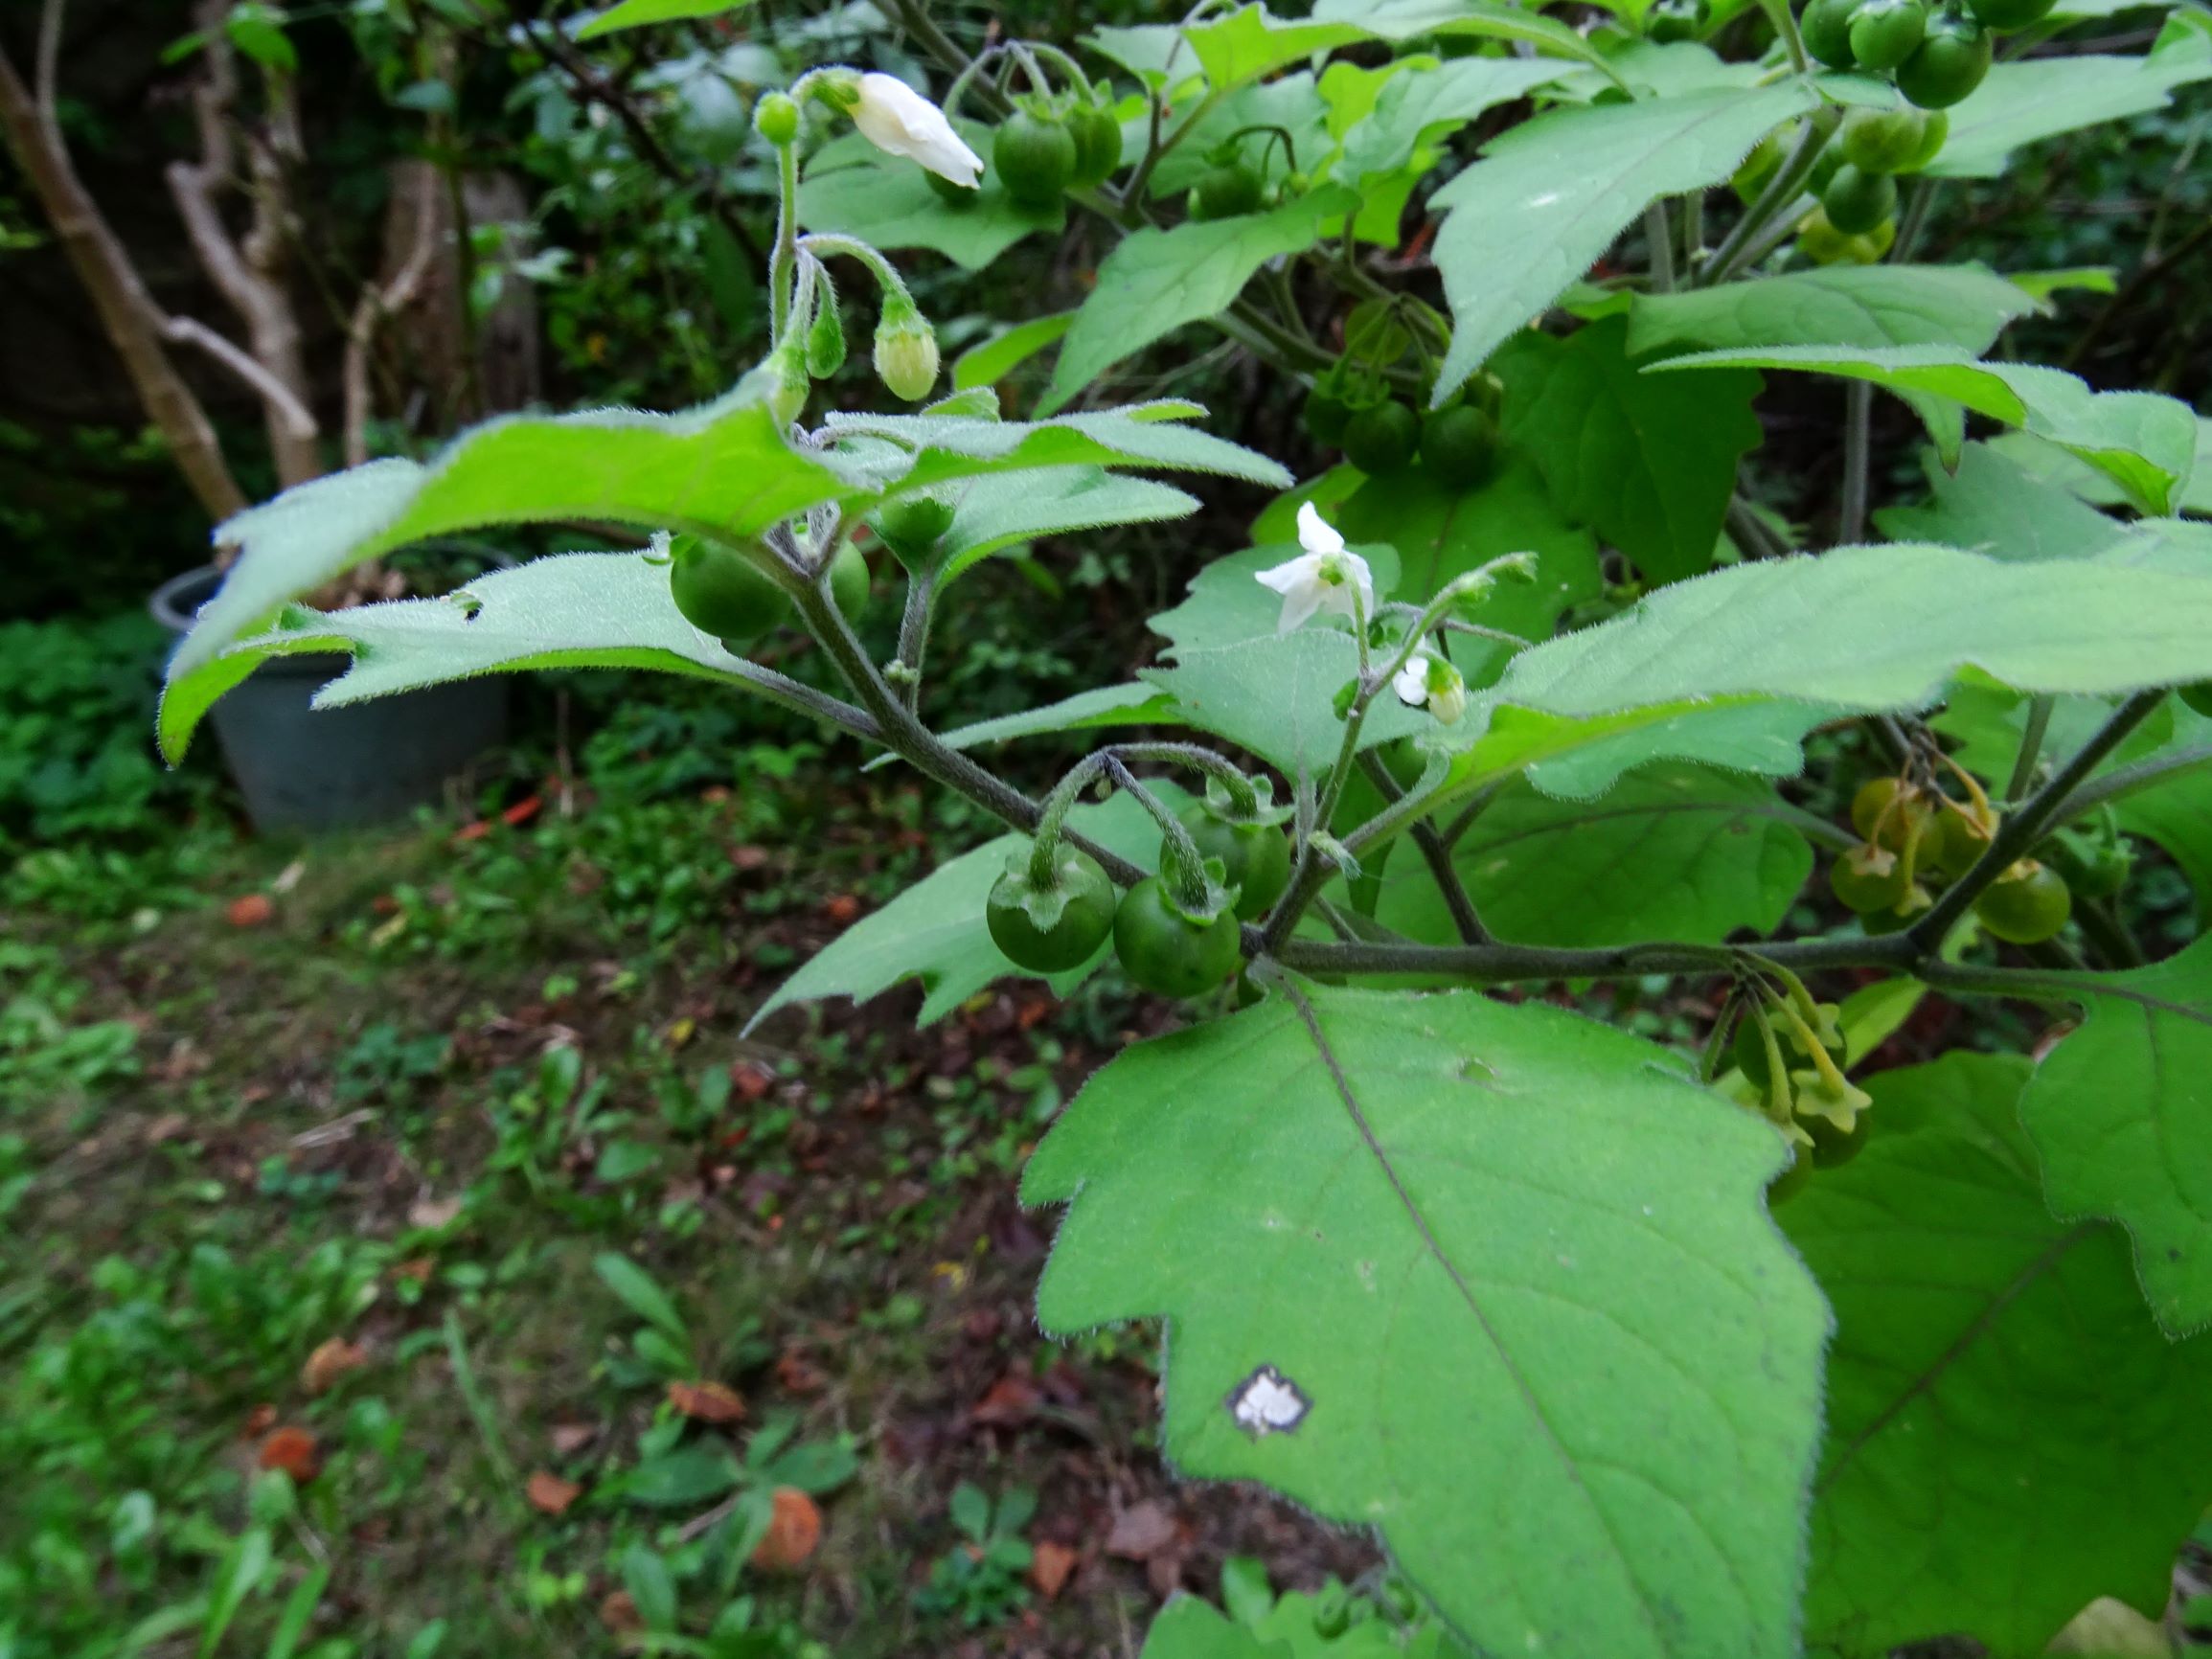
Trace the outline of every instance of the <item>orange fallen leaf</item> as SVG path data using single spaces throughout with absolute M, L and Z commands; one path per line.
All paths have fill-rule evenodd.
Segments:
M 792 1348 L 782 1353 L 776 1361 L 775 1369 L 779 1384 L 787 1392 L 801 1396 L 809 1396 L 819 1393 L 828 1386 L 828 1377 L 804 1352 Z
M 549 1437 L 554 1449 L 561 1457 L 571 1456 L 592 1443 L 599 1434 L 598 1426 L 588 1423 L 569 1422 L 553 1424 Z
M 617 1590 L 604 1598 L 599 1606 L 599 1616 L 603 1624 L 610 1630 L 620 1633 L 633 1633 L 644 1629 L 645 1623 L 630 1593 L 626 1590 Z
M 768 1529 L 752 1556 L 753 1564 L 767 1570 L 790 1571 L 799 1567 L 810 1557 L 819 1542 L 821 1524 L 819 1509 L 807 1494 L 791 1487 L 777 1488 L 772 1494 L 772 1514 Z
M 563 1513 L 581 1494 L 582 1489 L 579 1484 L 565 1480 L 549 1471 L 540 1469 L 533 1473 L 526 1482 L 526 1498 L 532 1507 L 550 1516 L 558 1516 Z
M 367 1348 L 333 1335 L 316 1347 L 304 1364 L 301 1375 L 301 1385 L 309 1396 L 319 1396 L 329 1391 L 344 1374 L 367 1365 L 370 1356 Z
M 732 1389 L 717 1380 L 695 1383 L 671 1383 L 667 1392 L 669 1402 L 681 1415 L 694 1420 L 718 1424 L 724 1424 L 742 1420 L 746 1415 L 742 1398 Z
M 247 928 L 263 925 L 272 919 L 274 907 L 271 899 L 264 894 L 249 894 L 235 899 L 228 905 L 226 915 L 229 922 L 233 927 Z
M 297 1483 L 304 1484 L 313 1479 L 322 1467 L 320 1449 L 314 1434 L 296 1426 L 287 1425 L 276 1428 L 263 1441 L 258 1456 L 259 1467 L 267 1470 L 282 1470 Z
M 1079 1560 L 1078 1551 L 1067 1546 L 1047 1541 L 1037 1544 L 1034 1548 L 1030 1575 L 1033 1585 L 1048 1601 L 1055 1599 L 1067 1581 Z
M 274 1425 L 278 1411 L 273 1403 L 263 1402 L 253 1407 L 245 1420 L 242 1432 L 245 1437 L 254 1438 L 262 1435 Z
M 825 903 L 824 914 L 829 920 L 839 925 L 848 925 L 858 920 L 861 910 L 859 898 L 851 895 L 838 895 L 832 898 Z

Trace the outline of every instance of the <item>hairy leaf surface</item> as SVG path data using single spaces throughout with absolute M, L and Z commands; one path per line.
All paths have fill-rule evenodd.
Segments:
M 1781 1148 L 1767 1126 L 1689 1081 L 1663 1051 L 1558 1011 L 1459 992 L 1423 998 L 1290 983 L 1246 1012 L 1128 1050 L 1094 1078 L 1033 1159 L 1022 1189 L 1028 1203 L 1072 1202 L 1039 1291 L 1039 1318 L 1056 1332 L 1152 1314 L 1167 1317 L 1166 1449 L 1190 1474 L 1266 1481 L 1335 1521 L 1372 1525 L 1448 1618 L 1482 1651 L 1766 1659 L 1793 1646 L 1802 1485 L 1813 1461 L 1824 1307 L 1758 1202 Z

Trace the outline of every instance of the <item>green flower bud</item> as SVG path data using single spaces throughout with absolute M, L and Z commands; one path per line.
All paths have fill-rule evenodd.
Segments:
M 779 148 L 790 146 L 796 140 L 800 126 L 800 110 L 795 101 L 783 91 L 764 95 L 755 105 L 754 125 L 762 137 Z
M 811 383 L 803 351 L 794 337 L 776 349 L 765 366 L 773 378 L 767 398 L 769 408 L 779 422 L 787 425 L 800 420 L 811 391 Z
M 887 307 L 874 338 L 873 364 L 879 378 L 893 395 L 910 402 L 925 398 L 936 382 L 940 366 L 939 348 L 929 323 L 908 306 L 896 311 Z
M 816 312 L 808 331 L 806 346 L 807 368 L 814 378 L 829 378 L 844 364 L 847 354 L 847 342 L 834 291 L 824 286 Z

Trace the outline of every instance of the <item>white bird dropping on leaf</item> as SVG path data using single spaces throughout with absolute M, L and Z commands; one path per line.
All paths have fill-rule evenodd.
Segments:
M 849 110 L 860 133 L 881 150 L 917 162 L 930 171 L 965 188 L 975 189 L 984 165 L 980 157 L 961 139 L 941 108 L 899 80 L 877 71 L 859 76 L 856 99 Z
M 1288 633 L 1318 613 L 1343 614 L 1357 625 L 1373 614 L 1375 600 L 1371 571 L 1363 557 L 1348 550 L 1342 536 L 1323 519 L 1311 502 L 1302 503 L 1297 521 L 1303 555 L 1255 576 L 1257 580 L 1284 597 L 1277 633 Z

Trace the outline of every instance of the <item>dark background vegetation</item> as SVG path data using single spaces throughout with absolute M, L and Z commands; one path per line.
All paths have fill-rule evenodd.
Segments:
M 164 773 L 147 737 L 164 636 L 143 612 L 149 589 L 206 557 L 208 521 L 160 449 L 27 189 L 0 165 L 0 1653 L 78 1659 L 208 1592 L 262 1505 L 282 1566 L 239 1620 L 262 1643 L 289 1588 L 330 1557 L 332 1581 L 301 1651 L 328 1658 L 614 1651 L 655 1554 L 699 1624 L 718 1616 L 710 1496 L 667 1505 L 640 1477 L 676 1454 L 796 1424 L 828 1534 L 805 1571 L 752 1579 L 760 1652 L 1133 1652 L 1154 1598 L 1177 1582 L 1210 1590 L 1229 1552 L 1265 1556 L 1279 1583 L 1374 1573 L 1364 1551 L 1243 1493 L 1177 1489 L 1151 1453 L 1152 1332 L 1103 1333 L 1065 1352 L 1038 1339 L 1026 1301 L 1046 1239 L 1010 1195 L 1025 1148 L 1083 1075 L 1161 1017 L 1103 984 L 1058 1009 L 1036 988 L 995 990 L 916 1034 L 911 993 L 739 1030 L 792 965 L 987 827 L 764 707 L 621 675 L 555 675 L 518 685 L 515 739 L 413 828 L 303 846 L 252 841 L 211 753 Z M 353 295 L 393 258 L 394 169 L 427 162 L 458 199 L 503 203 L 513 228 L 463 239 L 427 305 L 379 349 L 372 448 L 421 456 L 470 416 L 515 404 L 681 406 L 719 392 L 762 351 L 763 309 L 743 246 L 767 239 L 771 191 L 728 92 L 670 69 L 739 43 L 918 73 L 872 11 L 763 0 L 744 31 L 683 25 L 617 37 L 584 57 L 466 20 L 466 5 L 296 7 L 305 144 L 296 300 L 325 430 L 339 425 L 338 346 Z M 2112 265 L 2117 295 L 2072 294 L 2008 342 L 2019 354 L 2202 402 L 2211 375 L 2212 90 L 2192 87 L 2167 110 L 2035 148 L 2002 181 L 1946 187 L 1922 254 L 2007 269 Z M 956 589 L 933 699 L 974 719 L 1122 676 L 1148 649 L 1143 625 L 1206 558 L 1240 546 L 1257 500 L 1224 489 L 1198 519 L 1000 559 Z M 229 327 L 161 178 L 194 145 L 187 0 L 74 0 L 63 58 L 64 125 L 80 171 L 166 309 Z M 903 261 L 952 354 L 1000 322 L 1075 304 L 1105 248 L 1082 220 L 971 277 L 926 254 Z M 1117 377 L 1115 399 L 1171 390 L 1213 406 L 1217 429 L 1311 471 L 1292 396 L 1196 330 Z M 1765 398 L 1761 493 L 1820 544 L 1835 509 L 1838 388 L 1787 375 Z M 274 488 L 258 402 L 235 378 L 184 358 L 249 495 Z M 1165 7 L 955 8 L 965 38 L 992 26 L 1053 40 Z M 1018 1532 L 1065 1579 L 992 1557 L 959 1486 L 1039 1505 Z M 271 1432 L 310 1434 L 315 1470 L 284 1499 L 253 1484 Z M 610 1252 L 642 1263 L 674 1299 L 675 1330 L 661 1329 L 594 1264 Z M 743 1420 L 699 1424 L 667 1392 L 706 1379 L 737 1390 Z M 1901 488 L 1917 476 L 1904 411 L 1878 404 L 1878 440 Z M 1664 1036 L 1711 1010 L 1629 1004 L 1629 1023 Z M 35 7 L 0 13 L 0 44 L 28 63 Z M 2103 36 L 2140 49 L 2146 16 L 2120 14 Z M 860 351 L 844 392 L 868 394 Z

